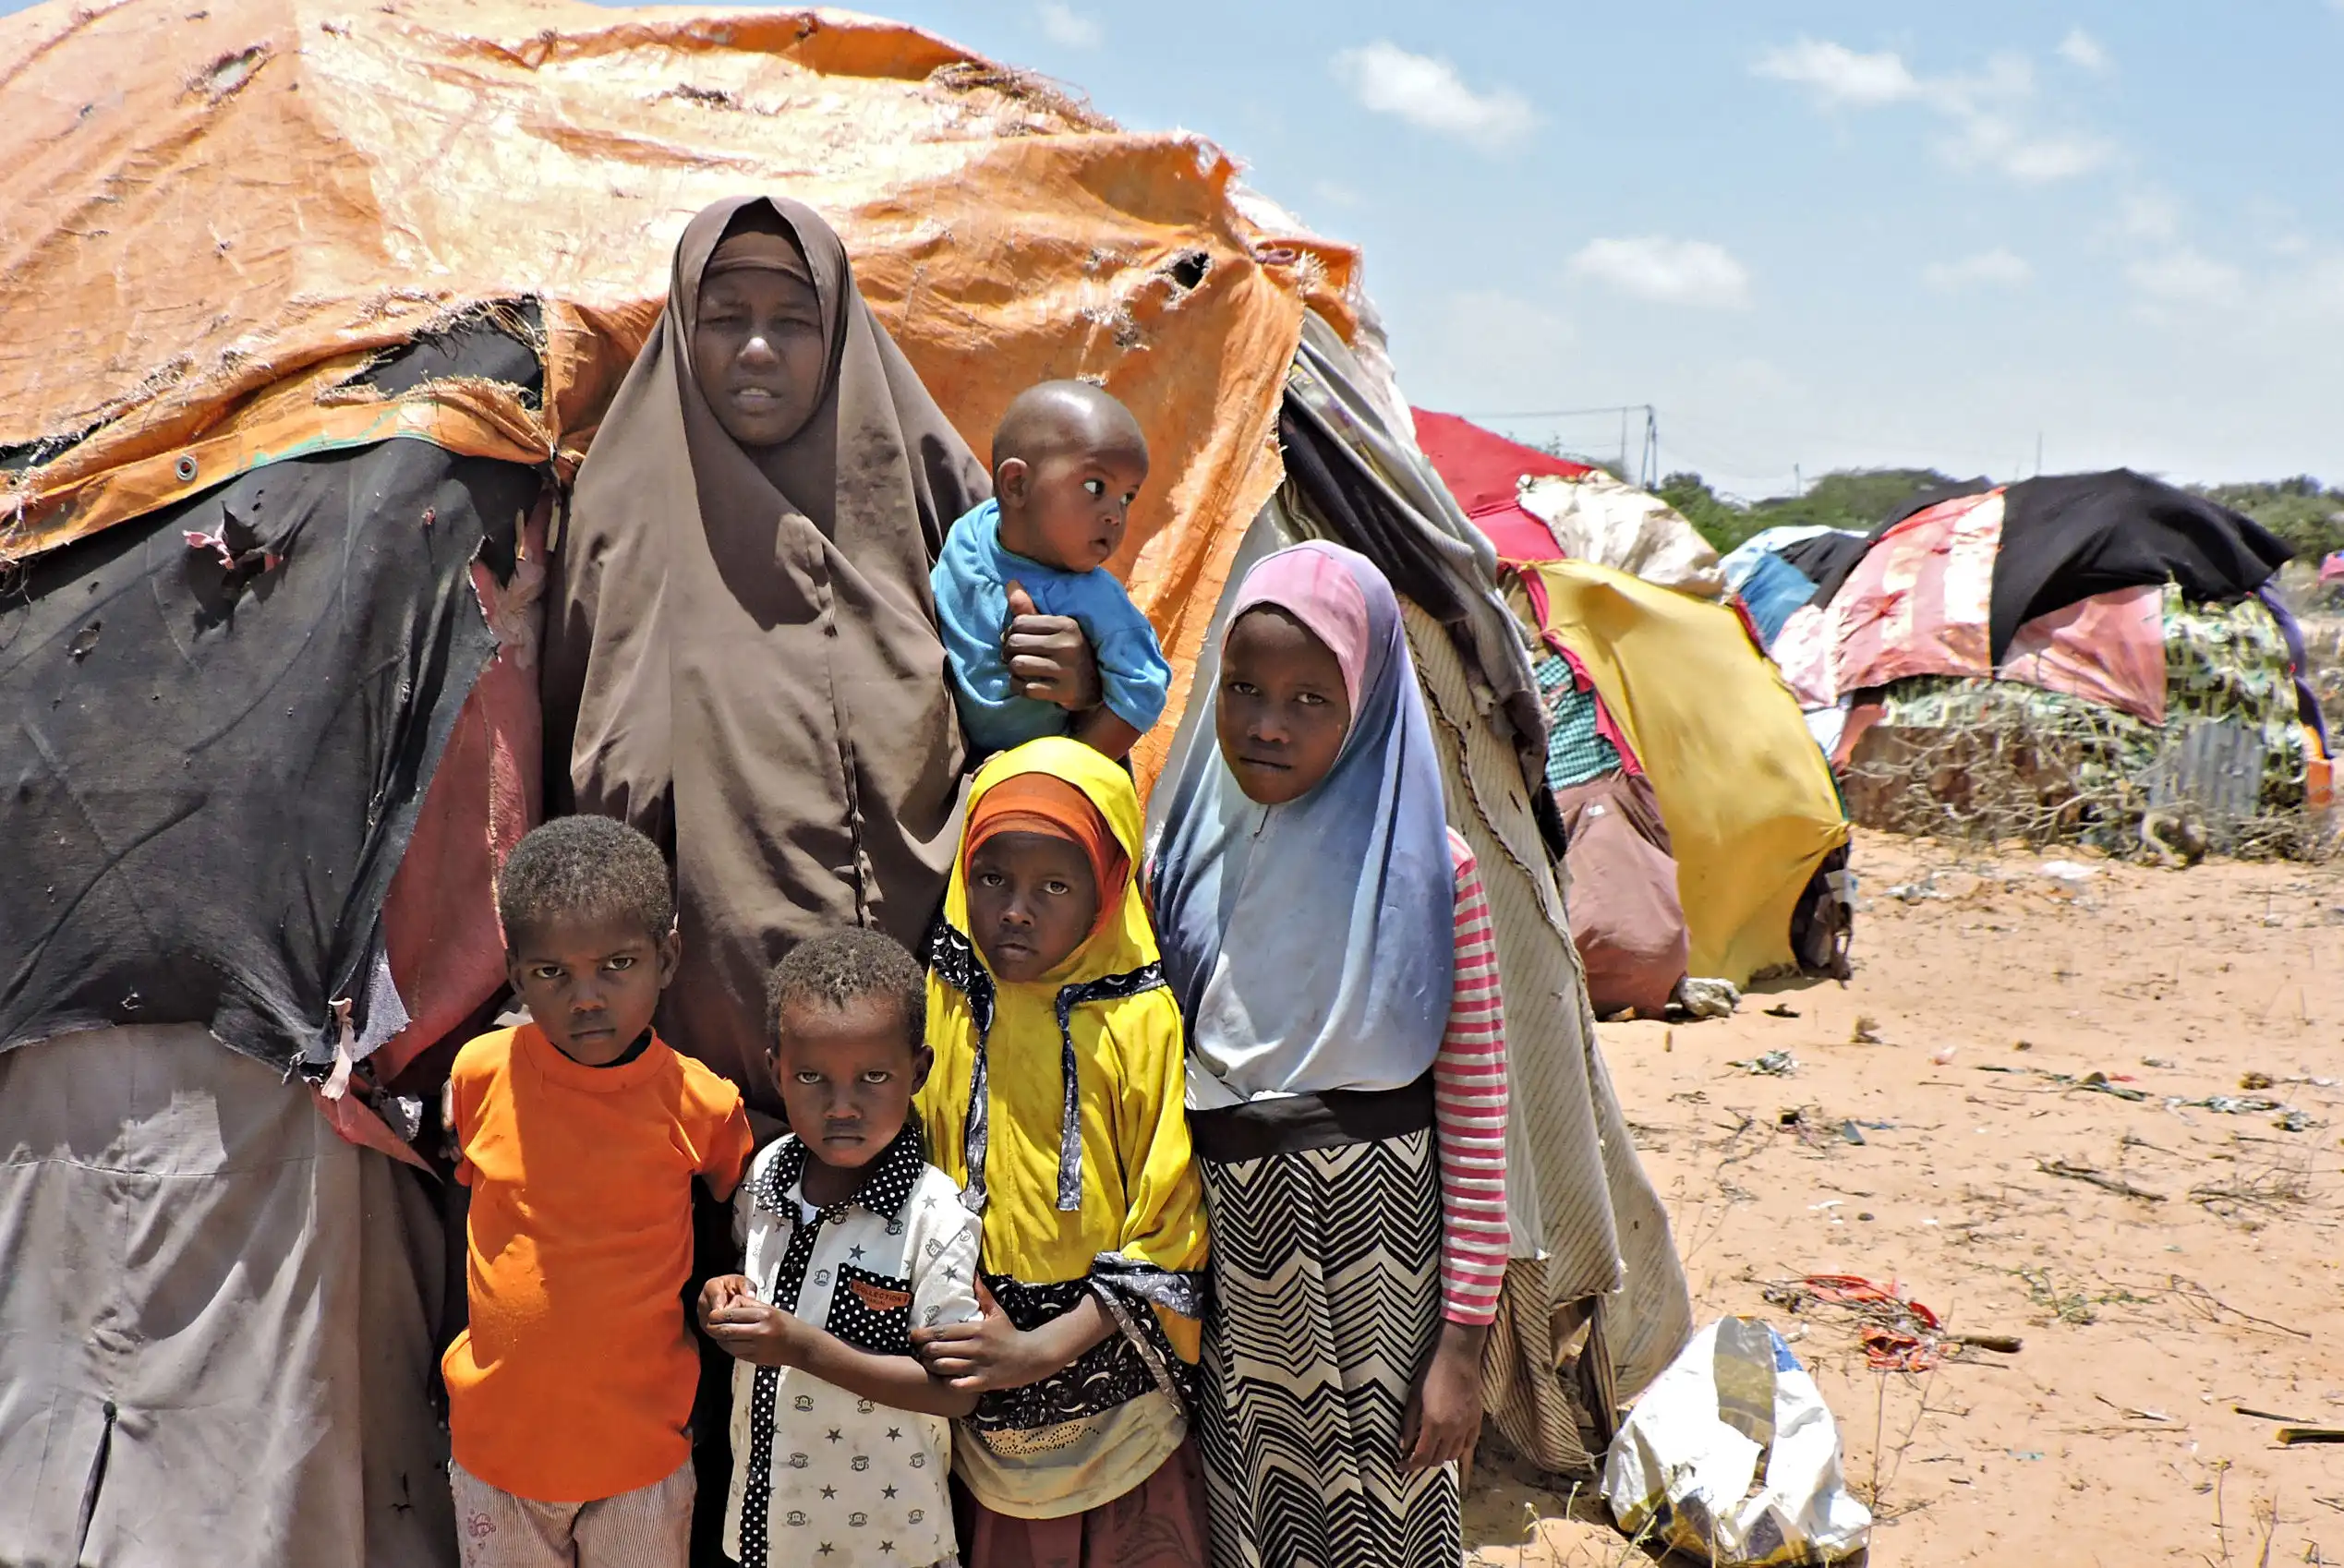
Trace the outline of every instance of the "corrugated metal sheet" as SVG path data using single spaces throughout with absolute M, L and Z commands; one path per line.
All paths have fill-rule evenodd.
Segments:
M 2194 807 L 2214 836 L 2258 814 L 2262 780 L 2267 758 L 2260 731 L 2236 720 L 2198 718 L 2179 722 L 2169 730 L 2151 784 L 2151 809 L 2171 809 L 2183 803 Z

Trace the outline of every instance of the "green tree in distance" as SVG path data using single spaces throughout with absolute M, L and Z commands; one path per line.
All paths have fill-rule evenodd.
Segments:
M 2311 475 L 2272 482 L 2236 483 L 2195 488 L 2200 495 L 2248 515 L 2290 546 L 2301 556 L 2315 562 L 2330 552 L 2344 548 L 2344 491 L 2326 488 Z

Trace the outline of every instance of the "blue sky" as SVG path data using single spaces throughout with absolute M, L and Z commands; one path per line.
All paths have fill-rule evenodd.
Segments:
M 1724 490 L 1758 498 L 1832 467 L 1911 463 L 2003 476 L 2066 470 L 2121 463 L 2186 479 L 2344 474 L 2344 0 L 2268 0 L 2231 6 L 2151 0 L 1944 6 L 1649 0 L 1639 6 L 1359 1 L 892 0 L 891 12 L 997 58 L 1064 79 L 1131 128 L 1185 128 L 1211 137 L 1247 165 L 1251 182 L 1324 233 L 1360 244 L 1406 391 L 1419 404 L 1483 416 L 1627 403 L 1657 405 L 1663 466 L 1698 468 Z M 1488 419 L 1525 439 L 1557 433 L 1583 451 L 1616 445 L 1618 420 Z
M 1251 181 L 1325 232 L 1360 243 L 1406 391 L 1420 404 L 1480 415 L 1648 402 L 1657 405 L 1663 465 L 1699 468 L 1722 488 L 1755 498 L 1835 466 L 1913 463 L 2000 476 L 2056 471 L 2123 463 L 2191 479 L 2317 472 L 2344 482 L 2344 102 L 2332 86 L 2344 54 L 2344 5 L 2292 0 L 2233 6 L 2095 0 L 2057 8 L 1989 0 L 1950 6 L 1648 2 L 1642 5 L 1306 3 L 900 0 L 897 13 L 988 54 L 1072 81 L 1128 126 L 1200 130 L 1249 164 Z M 1490 422 L 1599 450 L 1617 443 L 1617 419 Z

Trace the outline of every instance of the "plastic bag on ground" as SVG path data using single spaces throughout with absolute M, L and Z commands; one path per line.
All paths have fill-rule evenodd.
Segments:
M 1816 1384 L 1778 1334 L 1758 1319 L 1727 1318 L 1696 1334 L 1677 1358 L 1647 1390 L 1608 1451 L 1601 1492 L 1619 1527 L 1727 1568 L 1769 1568 L 1840 1562 L 1867 1548 L 1873 1516 L 1844 1487 L 1837 1426 Z

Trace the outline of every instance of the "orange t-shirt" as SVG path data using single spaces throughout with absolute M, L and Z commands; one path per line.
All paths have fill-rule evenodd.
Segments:
M 732 1084 L 658 1040 L 627 1065 L 595 1068 L 565 1057 L 534 1024 L 479 1036 L 461 1049 L 451 1073 L 459 1178 L 471 1188 L 468 1247 L 469 1325 L 443 1357 L 454 1458 L 478 1479 L 521 1497 L 554 1502 L 601 1500 L 664 1479 L 687 1459 L 697 1364 L 681 1298 L 693 1256 L 690 1183 L 698 1175 L 720 1200 L 735 1188 L 754 1146 L 741 1095 Z

